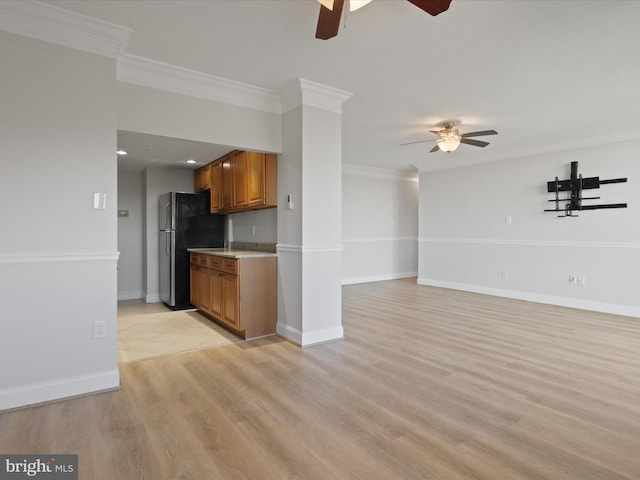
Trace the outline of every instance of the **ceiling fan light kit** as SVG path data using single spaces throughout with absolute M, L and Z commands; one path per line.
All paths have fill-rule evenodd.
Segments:
M 320 5 L 320 11 L 317 25 L 316 38 L 326 40 L 336 36 L 338 33 L 343 8 L 346 2 L 350 12 L 359 9 L 371 2 L 371 0 L 317 0 Z M 447 10 L 452 0 L 408 0 L 409 2 L 433 16 L 435 16 Z
M 453 122 L 445 122 L 442 129 L 429 131 L 439 136 L 440 140 L 426 140 L 404 143 L 400 146 L 435 141 L 436 145 L 430 150 L 430 153 L 440 151 L 448 153 L 455 151 L 461 143 L 483 148 L 490 144 L 488 142 L 477 140 L 470 138 L 479 136 L 494 135 L 499 133 L 494 130 L 486 130 L 460 134 L 458 127 L 456 129 Z
M 349 12 L 355 11 L 361 8 L 371 2 L 371 0 L 347 0 L 349 5 Z M 334 10 L 334 6 L 335 0 L 317 0 L 320 4 L 332 12 Z
M 448 153 L 452 152 L 456 150 L 460 144 L 462 138 L 460 134 L 458 129 L 453 127 L 453 123 L 445 123 L 445 129 L 438 132 L 438 135 L 443 139 L 437 142 L 437 146 L 439 150 Z

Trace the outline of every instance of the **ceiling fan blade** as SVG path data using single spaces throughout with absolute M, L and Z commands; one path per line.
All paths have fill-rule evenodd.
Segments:
M 428 131 L 435 134 L 439 134 L 439 131 L 430 130 Z
M 419 8 L 425 11 L 431 15 L 435 16 L 447 10 L 452 0 L 407 0 Z
M 482 141 L 465 138 L 461 138 L 460 143 L 468 144 L 474 146 L 481 147 L 485 147 L 490 144 L 489 143 L 489 142 Z
M 334 37 L 338 34 L 344 2 L 346 0 L 334 0 L 333 11 L 321 5 L 317 27 L 316 34 L 316 38 L 325 40 Z
M 466 133 L 461 135 L 461 137 L 465 138 L 470 137 L 484 136 L 489 135 L 493 135 L 498 134 L 498 132 L 494 130 L 484 130 L 486 131 L 481 131 Z
M 430 140 L 425 140 L 410 142 L 400 144 L 400 146 L 403 146 L 408 145 L 421 143 L 437 141 L 434 139 L 428 139 Z
M 441 150 L 440 149 L 438 144 L 437 144 L 428 152 L 431 153 Z

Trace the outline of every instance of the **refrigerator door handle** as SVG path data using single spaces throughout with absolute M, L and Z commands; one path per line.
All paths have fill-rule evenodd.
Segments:
M 171 257 L 171 254 L 170 249 L 173 247 L 172 242 L 172 240 L 174 239 L 170 238 L 165 241 L 165 252 L 168 257 Z M 165 230 L 165 236 L 167 235 L 171 235 L 172 232 L 169 230 Z
M 171 252 L 170 257 L 170 300 L 172 306 L 176 304 L 176 260 L 175 256 L 176 250 L 176 232 L 171 230 L 170 235 L 170 248 Z
M 171 212 L 169 210 L 171 206 L 171 201 L 168 201 L 165 207 L 165 223 L 164 227 L 165 231 L 173 229 L 173 224 L 171 216 Z

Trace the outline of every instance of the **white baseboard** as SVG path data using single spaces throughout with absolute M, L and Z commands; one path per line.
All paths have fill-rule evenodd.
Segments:
M 112 389 L 119 387 L 120 383 L 118 368 L 116 369 L 83 376 L 69 377 L 51 381 L 0 390 L 0 411 L 30 405 L 81 395 Z
M 301 347 L 307 347 L 332 341 L 345 339 L 342 326 L 336 328 L 320 331 L 305 333 L 286 325 L 277 322 L 276 329 L 276 333 L 284 338 Z
M 143 295 L 142 291 L 126 291 L 122 292 L 118 292 L 117 299 L 118 301 L 125 300 L 142 299 Z
M 160 303 L 161 301 L 160 294 L 147 294 L 144 296 L 146 304 L 147 303 Z
M 345 338 L 344 335 L 344 331 L 342 326 L 326 330 L 311 332 L 303 332 L 302 337 L 302 341 L 301 346 L 306 347 L 337 340 L 341 340 Z
M 276 325 L 276 333 L 297 345 L 300 346 L 302 345 L 302 332 L 287 325 L 278 322 Z
M 363 277 L 356 277 L 346 278 L 342 279 L 342 285 L 346 285 L 364 283 L 380 281 L 391 280 L 406 278 L 410 278 L 417 277 L 418 273 L 416 270 L 412 272 L 405 272 L 392 274 L 378 275 L 369 276 Z
M 640 317 L 640 308 L 630 306 L 583 300 L 579 299 L 527 292 L 502 289 L 452 282 L 441 281 L 425 278 L 418 278 L 417 283 L 421 285 L 431 286 L 445 288 L 502 297 L 522 300 L 545 304 L 553 305 L 598 312 L 633 317 Z

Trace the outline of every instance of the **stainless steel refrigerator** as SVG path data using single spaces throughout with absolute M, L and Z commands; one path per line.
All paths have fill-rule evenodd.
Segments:
M 162 301 L 174 310 L 193 308 L 189 300 L 190 285 L 188 248 L 211 248 L 224 246 L 225 232 L 225 223 L 223 215 L 215 215 L 210 213 L 210 199 L 208 192 L 194 193 L 169 192 L 159 197 L 160 210 L 159 215 L 160 234 L 159 253 L 160 297 Z

